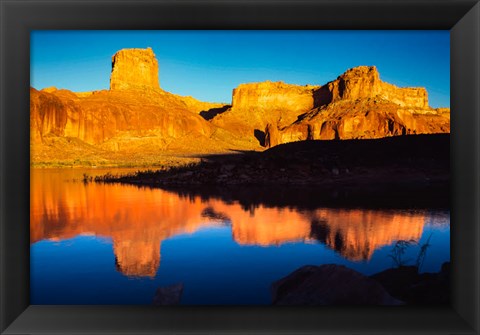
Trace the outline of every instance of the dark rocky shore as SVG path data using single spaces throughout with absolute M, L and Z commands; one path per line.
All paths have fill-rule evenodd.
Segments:
M 441 305 L 450 303 L 450 262 L 443 264 L 440 273 L 419 273 L 416 266 L 403 266 L 386 270 L 371 276 L 366 276 L 344 266 L 332 264 L 317 266 L 304 266 L 272 284 L 272 304 L 277 305 Z
M 107 175 L 95 178 L 95 182 L 135 184 L 139 186 L 156 187 L 193 194 L 224 197 L 231 197 L 232 193 L 238 193 L 237 198 L 261 198 L 263 194 L 273 197 L 272 190 L 276 186 L 302 198 L 307 198 L 304 194 L 312 193 L 325 204 L 361 206 L 372 204 L 376 207 L 380 207 L 398 204 L 402 207 L 448 207 L 449 197 L 449 134 L 436 134 L 434 135 L 411 135 L 369 140 L 302 141 L 277 146 L 264 152 L 238 152 L 227 155 L 217 155 L 203 156 L 200 163 L 121 176 Z M 288 196 L 288 202 L 292 201 L 294 197 Z M 242 189 L 247 189 L 246 194 Z

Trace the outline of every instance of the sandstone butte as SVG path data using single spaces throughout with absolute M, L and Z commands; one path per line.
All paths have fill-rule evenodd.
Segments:
M 287 142 L 315 139 L 363 139 L 412 134 L 446 133 L 450 131 L 450 112 L 448 108 L 434 109 L 429 106 L 425 88 L 400 88 L 382 81 L 375 66 L 360 66 L 349 70 L 334 80 L 322 86 L 308 85 L 302 86 L 270 81 L 259 83 L 242 84 L 233 90 L 231 105 L 205 102 L 167 92 L 160 87 L 158 62 L 151 48 L 120 50 L 113 56 L 109 90 L 86 92 L 74 92 L 53 87 L 38 90 L 30 87 L 31 155 L 32 164 L 41 166 L 124 165 L 153 165 L 165 162 L 174 164 L 170 157 L 192 154 L 219 153 L 231 150 L 260 150 Z

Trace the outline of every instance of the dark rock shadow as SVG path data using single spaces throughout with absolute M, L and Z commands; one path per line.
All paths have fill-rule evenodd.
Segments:
M 207 121 L 212 119 L 218 115 L 223 113 L 227 111 L 227 110 L 231 108 L 231 105 L 227 105 L 217 108 L 212 108 L 208 110 L 204 111 L 202 111 L 198 114 L 201 116 Z
M 329 104 L 331 101 L 332 103 L 333 95 L 328 88 L 328 84 L 325 85 L 317 89 L 313 92 L 314 104 L 314 108 L 320 107 Z
M 263 147 L 265 147 L 265 140 L 266 136 L 265 132 L 258 129 L 255 129 L 254 131 L 254 135 L 257 140 L 258 140 L 260 145 Z
M 109 183 L 117 182 L 136 185 L 142 187 L 158 187 L 186 197 L 200 196 L 205 199 L 219 198 L 226 202 L 237 201 L 245 208 L 254 208 L 260 205 L 303 208 L 334 207 L 350 208 L 354 207 L 371 208 L 449 208 L 449 149 L 450 137 L 448 133 L 437 135 L 418 135 L 400 136 L 375 140 L 305 141 L 290 143 L 276 146 L 263 152 L 247 151 L 235 151 L 225 154 L 195 155 L 202 160 L 195 164 L 156 171 L 140 172 L 134 175 L 117 178 L 106 177 L 97 181 Z M 340 246 L 342 241 L 336 241 Z

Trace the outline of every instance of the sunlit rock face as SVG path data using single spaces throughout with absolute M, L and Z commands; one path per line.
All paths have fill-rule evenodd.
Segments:
M 257 121 L 264 128 L 267 122 L 275 121 L 281 123 L 288 124 L 296 120 L 298 114 L 314 108 L 314 103 L 313 92 L 316 87 L 307 85 L 303 86 L 287 84 L 282 82 L 272 82 L 266 81 L 266 82 L 246 84 L 242 84 L 233 90 L 232 103 L 232 109 L 239 113 L 243 113 L 251 122 Z M 261 120 L 254 120 L 259 117 Z
M 69 103 L 51 93 L 57 90 L 54 88 L 50 88 L 40 91 L 30 88 L 30 121 L 31 133 L 30 135 L 32 143 L 40 143 L 43 141 L 43 137 L 49 135 L 60 136 L 64 136 L 66 126 L 68 122 L 69 116 L 78 113 L 78 106 L 72 102 Z
M 151 48 L 143 49 L 133 48 L 135 49 L 123 49 L 117 52 L 112 58 L 112 70 L 110 80 L 110 90 L 137 90 L 144 91 L 147 89 L 151 89 L 155 90 L 160 88 L 159 83 L 159 69 L 158 62 Z
M 238 149 L 249 149 L 257 144 L 252 144 L 225 130 L 219 131 L 206 119 L 229 108 L 225 104 L 204 102 L 190 97 L 179 96 L 162 90 L 158 82 L 158 63 L 152 50 L 148 49 L 124 49 L 117 52 L 112 59 L 112 69 L 109 90 L 76 93 L 67 90 L 50 87 L 42 90 L 30 89 L 31 163 L 53 163 L 73 161 L 79 159 L 95 163 L 119 159 L 130 164 L 139 163 L 135 156 L 144 155 L 149 160 L 155 160 L 159 151 L 171 150 L 192 153 L 199 153 L 225 151 L 232 148 L 232 140 L 239 145 Z
M 336 79 L 322 86 L 307 85 L 303 86 L 286 84 L 281 82 L 269 82 L 242 84 L 233 90 L 231 109 L 211 120 L 215 125 L 228 129 L 241 135 L 262 140 L 255 134 L 260 134 L 266 147 L 294 141 L 328 139 L 364 139 L 413 134 L 446 133 L 450 131 L 449 108 L 437 109 L 430 108 L 428 104 L 428 95 L 425 88 L 401 88 L 382 81 L 376 66 L 360 66 L 348 70 Z
M 42 90 L 30 89 L 31 163 L 75 161 L 80 155 L 84 161 L 103 162 L 120 158 L 131 163 L 138 161 L 133 158 L 138 153 L 153 157 L 160 151 L 171 150 L 193 153 L 224 152 L 231 149 L 244 150 L 259 149 L 293 141 L 343 139 L 364 139 L 413 134 L 448 133 L 450 129 L 450 112 L 449 108 L 435 109 L 429 108 L 427 93 L 424 88 L 400 88 L 382 81 L 375 66 L 361 66 L 350 69 L 336 79 L 322 86 L 306 85 L 302 86 L 270 81 L 242 84 L 233 90 L 232 105 L 202 102 L 191 97 L 178 96 L 162 90 L 159 85 L 158 62 L 151 48 L 143 49 L 122 49 L 113 56 L 109 90 L 76 93 L 51 87 Z
M 307 140 L 360 139 L 380 138 L 393 136 L 417 134 L 450 133 L 450 110 L 446 108 L 434 109 L 428 106 L 428 98 L 427 91 L 423 88 L 400 88 L 380 80 L 379 74 L 375 66 L 360 66 L 347 71 L 336 79 L 319 88 L 314 91 L 315 103 L 315 108 L 301 115 L 292 123 L 286 126 L 279 123 L 268 124 L 265 129 L 265 145 L 269 147 L 284 143 Z
M 342 100 L 313 110 L 305 115 L 303 119 L 281 129 L 275 126 L 276 140 L 273 144 L 277 144 L 305 140 L 359 139 L 369 139 L 403 135 L 445 133 L 450 133 L 450 113 L 433 109 L 419 111 L 414 109 L 402 107 L 389 101 L 378 98 L 366 98 L 361 100 Z M 271 137 L 271 130 L 267 128 L 266 133 Z
M 212 131 L 211 125 L 200 116 L 189 111 L 181 101 L 171 94 L 160 90 L 150 92 L 144 95 L 129 91 L 103 91 L 81 98 L 74 94 L 68 96 L 55 92 L 49 93 L 36 90 L 32 88 L 30 92 L 30 105 L 31 135 L 32 143 L 44 143 L 47 138 L 52 136 L 77 138 L 88 144 L 102 144 L 108 140 L 113 139 L 113 141 L 105 144 L 107 149 L 116 150 L 121 150 L 127 139 L 133 144 L 149 139 L 155 139 L 160 146 L 164 146 L 167 140 L 184 136 L 191 133 L 202 136 L 209 136 Z
M 213 119 L 211 123 L 243 136 L 255 140 L 255 131 L 259 131 L 263 132 L 268 123 L 272 123 L 284 126 L 288 125 L 295 121 L 300 114 L 311 110 L 314 106 L 314 100 L 313 91 L 318 86 L 307 85 L 303 86 L 288 84 L 281 82 L 276 82 L 266 81 L 267 82 L 241 84 L 233 90 L 232 99 L 232 105 L 231 109 Z
M 407 106 L 413 108 L 428 108 L 428 98 L 426 88 L 400 88 L 388 83 L 381 81 L 379 73 L 375 66 L 360 66 L 348 70 L 336 79 L 326 85 L 331 97 L 330 101 L 325 101 L 326 103 L 335 102 L 341 100 L 353 100 L 365 98 L 373 98 L 377 97 L 394 103 L 403 107 Z
M 158 63 L 152 50 L 148 49 L 126 49 L 118 51 L 113 57 L 110 90 L 77 93 L 49 88 L 40 91 L 30 88 L 31 143 L 36 145 L 32 159 L 39 160 L 36 150 L 42 150 L 41 144 L 48 145 L 53 138 L 71 138 L 83 141 L 77 145 L 78 151 L 85 144 L 95 145 L 98 149 L 116 152 L 121 151 L 131 152 L 139 147 L 164 148 L 171 140 L 189 135 L 197 140 L 199 136 L 210 137 L 213 127 L 205 120 L 191 110 L 181 98 L 160 89 L 158 82 Z M 67 157 L 73 153 L 66 152 Z

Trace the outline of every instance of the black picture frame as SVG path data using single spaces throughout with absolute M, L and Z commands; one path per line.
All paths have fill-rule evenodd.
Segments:
M 0 334 L 174 334 L 231 334 L 235 333 L 330 334 L 480 334 L 479 253 L 480 115 L 480 4 L 475 0 L 389 1 L 363 0 L 315 1 L 305 0 L 237 1 L 146 1 L 0 0 L 1 58 L 0 169 L 1 243 Z M 38 29 L 317 29 L 450 29 L 451 42 L 451 211 L 452 305 L 448 307 L 316 308 L 231 307 L 65 306 L 35 306 L 29 304 L 29 50 L 29 31 Z

